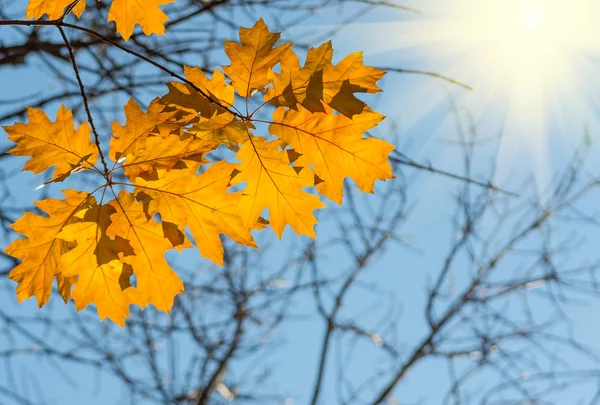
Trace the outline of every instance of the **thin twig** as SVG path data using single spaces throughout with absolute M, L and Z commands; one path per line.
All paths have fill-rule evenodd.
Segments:
M 88 98 L 86 94 L 84 85 L 78 68 L 73 49 L 63 29 L 59 24 L 57 27 L 69 52 L 70 58 L 76 78 L 78 82 L 86 113 L 95 141 L 104 169 L 104 175 L 108 177 L 109 170 L 101 147 L 99 135 L 95 126 L 89 105 Z
M 519 194 L 502 189 L 489 182 L 483 182 L 475 180 L 474 179 L 446 171 L 438 169 L 429 164 L 427 165 L 421 164 L 403 155 L 400 157 L 390 156 L 390 161 L 399 164 L 430 172 L 431 173 L 440 175 L 457 180 L 472 184 L 498 192 L 505 194 L 512 197 L 519 197 Z
M 212 103 L 226 110 L 233 115 L 239 118 L 245 118 L 243 115 L 216 100 L 211 96 L 192 82 L 183 76 L 179 74 L 143 55 L 135 51 L 117 43 L 105 36 L 93 30 L 73 24 L 67 23 L 60 20 L 40 21 L 16 20 L 4 20 L 0 22 L 0 26 L 52 26 L 69 28 L 86 33 L 99 39 L 104 42 L 121 50 L 158 68 L 173 77 L 178 79 L 187 84 Z
M 401 73 L 413 74 L 429 76 L 435 78 L 443 80 L 450 83 L 461 87 L 471 91 L 475 90 L 471 86 L 446 76 L 433 72 L 419 70 L 409 69 L 396 68 L 386 67 L 379 67 L 377 68 L 388 72 Z

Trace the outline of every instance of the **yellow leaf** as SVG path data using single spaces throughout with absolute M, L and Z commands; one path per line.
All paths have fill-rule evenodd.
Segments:
M 78 276 L 70 276 L 66 277 L 59 273 L 56 276 L 57 284 L 57 288 L 60 295 L 62 297 L 65 304 L 68 302 L 71 297 L 71 292 L 73 287 L 77 281 Z
M 232 184 L 246 183 L 239 209 L 247 227 L 253 226 L 259 219 L 260 215 L 265 208 L 269 208 L 269 223 L 280 238 L 285 227 L 288 223 L 298 234 L 305 234 L 314 238 L 314 226 L 317 222 L 313 214 L 314 209 L 326 207 L 317 196 L 304 192 L 303 188 L 313 186 L 313 177 L 309 170 L 302 170 L 299 175 L 290 164 L 288 154 L 284 151 L 280 151 L 281 142 L 267 142 L 265 138 L 254 137 L 243 145 L 237 155 L 237 159 L 241 161 L 237 168 L 239 171 L 232 180 Z
M 18 233 L 27 237 L 15 240 L 5 249 L 5 253 L 21 260 L 20 264 L 11 271 L 8 277 L 18 283 L 16 292 L 19 302 L 34 296 L 41 308 L 51 296 L 53 279 L 62 272 L 59 263 L 61 256 L 67 252 L 71 246 L 66 242 L 56 238 L 63 228 L 70 223 L 79 220 L 74 216 L 78 212 L 89 208 L 89 204 L 94 202 L 93 197 L 89 198 L 88 193 L 71 190 L 66 190 L 62 192 L 66 196 L 66 200 L 48 199 L 36 202 L 36 206 L 48 216 L 41 216 L 27 212 L 11 226 Z M 60 278 L 59 287 L 64 300 L 68 295 L 73 279 Z
M 54 20 L 59 19 L 63 14 L 66 7 L 72 4 L 75 0 L 30 0 L 26 10 L 26 18 L 40 19 L 45 14 L 47 14 L 49 19 Z M 73 12 L 79 18 L 85 9 L 86 0 L 79 0 L 79 3 L 74 7 Z
M 295 151 L 303 156 L 295 163 L 300 166 L 313 165 L 316 175 L 324 181 L 317 185 L 317 191 L 341 205 L 343 196 L 343 180 L 347 177 L 351 177 L 362 191 L 373 193 L 374 181 L 394 178 L 388 160 L 389 153 L 394 149 L 392 145 L 382 140 L 371 138 L 363 138 L 364 133 L 377 125 L 385 118 L 381 115 L 369 110 L 355 116 L 351 119 L 342 115 L 333 114 L 331 109 L 327 107 L 327 113 L 312 113 L 303 109 L 299 111 L 287 110 L 280 107 L 273 113 L 273 122 L 269 128 L 270 132 L 293 147 Z
M 219 70 L 215 70 L 210 79 L 208 79 L 203 71 L 197 67 L 192 67 L 184 66 L 184 72 L 187 79 L 219 105 L 212 102 L 189 84 L 176 82 L 168 83 L 169 93 L 161 98 L 161 102 L 165 103 L 180 110 L 184 110 L 193 114 L 200 113 L 201 116 L 208 119 L 212 117 L 216 114 L 221 114 L 227 111 L 223 107 L 229 108 L 233 106 L 235 99 L 234 88 L 226 82 L 225 77 Z
M 108 21 L 114 21 L 117 27 L 117 31 L 121 34 L 125 41 L 128 41 L 133 33 L 135 26 L 139 24 L 142 28 L 145 35 L 149 35 L 153 34 L 164 35 L 165 30 L 164 25 L 169 19 L 163 11 L 158 7 L 172 2 L 175 0 L 114 0 L 108 14 Z
M 192 135 L 197 138 L 204 141 L 216 144 L 222 144 L 236 152 L 239 148 L 239 144 L 243 143 L 248 139 L 247 132 L 248 128 L 255 129 L 254 125 L 250 123 L 245 123 L 239 120 L 230 113 L 225 113 L 212 117 L 212 118 L 193 125 L 188 131 Z
M 152 304 L 158 309 L 169 313 L 175 296 L 184 290 L 182 281 L 168 264 L 164 256 L 166 251 L 172 248 L 171 242 L 164 237 L 161 225 L 152 219 L 147 218 L 142 204 L 134 200 L 133 195 L 123 190 L 116 199 L 108 203 L 116 212 L 110 216 L 111 224 L 107 230 L 107 237 L 112 238 L 120 237 L 129 241 L 135 255 L 129 255 L 122 258 L 122 262 L 131 265 L 137 281 L 136 288 L 139 294 L 139 304 L 143 307 L 148 304 Z
M 125 173 L 131 181 L 142 175 L 154 174 L 157 169 L 170 169 L 174 167 L 182 161 L 189 161 L 201 163 L 209 163 L 203 156 L 215 148 L 219 145 L 215 142 L 197 139 L 190 137 L 184 139 L 175 135 L 171 135 L 164 138 L 157 136 L 151 136 L 146 139 L 145 148 L 137 150 L 135 154 L 128 157 L 122 165 Z
M 60 263 L 63 277 L 77 276 L 77 281 L 71 295 L 79 312 L 90 304 L 95 304 L 101 320 L 108 317 L 117 324 L 124 326 L 125 320 L 129 315 L 129 305 L 133 303 L 139 303 L 137 296 L 138 291 L 132 287 L 123 290 L 120 281 L 123 270 L 122 257 L 134 255 L 133 250 L 128 241 L 117 236 L 113 240 L 106 235 L 106 230 L 110 223 L 110 216 L 117 211 L 110 205 L 96 205 L 86 212 L 82 222 L 75 223 L 64 227 L 56 237 L 65 241 L 77 243 L 75 247 L 61 256 Z
M 164 105 L 159 104 L 157 100 L 153 101 L 148 108 L 148 112 L 144 112 L 134 100 L 131 98 L 125 107 L 126 124 L 123 126 L 113 121 L 113 135 L 110 142 L 110 148 L 109 155 L 112 160 L 116 162 L 124 158 L 127 160 L 144 153 L 146 148 L 146 142 L 150 134 L 158 131 L 157 127 L 168 122 L 173 116 L 175 112 L 163 112 Z
M 251 29 L 241 27 L 239 37 L 240 35 L 241 44 L 225 40 L 225 51 L 231 61 L 231 65 L 222 67 L 226 74 L 231 78 L 233 86 L 240 96 L 249 98 L 254 90 L 262 90 L 269 82 L 267 75 L 270 69 L 280 61 L 281 57 L 292 44 L 284 44 L 274 48 L 273 47 L 280 37 L 280 33 L 271 33 L 261 18 Z
M 29 124 L 16 123 L 12 126 L 3 127 L 9 135 L 9 139 L 18 144 L 8 152 L 17 156 L 27 156 L 31 157 L 24 166 L 24 170 L 32 171 L 36 174 L 43 172 L 54 166 L 52 180 L 63 180 L 76 169 L 90 169 L 97 162 L 98 152 L 95 143 L 90 141 L 90 130 L 88 124 L 84 123 L 75 132 L 73 121 L 72 112 L 62 105 L 57 114 L 56 122 L 52 122 L 42 110 L 28 108 Z
M 281 73 L 277 74 L 272 71 L 269 72 L 269 79 L 273 85 L 266 90 L 264 97 L 265 101 L 276 106 L 285 106 L 296 110 L 298 104 L 302 104 L 306 109 L 313 112 L 324 112 L 321 101 L 323 97 L 323 69 L 331 63 L 333 52 L 331 42 L 327 42 L 316 48 L 310 48 L 304 65 L 301 69 L 297 56 L 291 48 L 287 49 L 280 61 Z
M 384 71 L 371 67 L 364 66 L 362 52 L 357 52 L 349 55 L 340 61 L 337 66 L 330 65 L 325 67 L 323 73 L 323 87 L 324 101 L 330 106 L 345 115 L 350 117 L 361 112 L 366 105 L 354 96 L 355 92 L 372 93 L 376 93 L 382 90 L 375 84 L 385 75 Z
M 249 231 L 249 227 L 244 226 L 238 214 L 241 192 L 228 193 L 230 178 L 235 166 L 223 161 L 214 164 L 204 173 L 196 175 L 197 168 L 160 172 L 159 180 L 149 181 L 139 178 L 136 182 L 137 189 L 136 197 L 145 201 L 149 206 L 148 210 L 150 217 L 159 211 L 162 220 L 177 224 L 182 232 L 188 226 L 202 255 L 218 264 L 223 265 L 223 247 L 218 234 L 225 234 L 237 242 L 248 246 L 257 247 Z

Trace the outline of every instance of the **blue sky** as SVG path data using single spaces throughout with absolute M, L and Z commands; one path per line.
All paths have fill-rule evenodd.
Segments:
M 591 155 L 596 151 L 598 122 L 594 113 L 598 101 L 592 89 L 598 84 L 596 71 L 586 68 L 579 79 L 589 85 L 585 92 L 547 97 L 555 108 L 544 115 L 544 139 L 531 135 L 532 127 L 522 120 L 507 121 L 510 95 L 503 86 L 487 88 L 481 72 L 460 71 L 456 66 L 466 54 L 438 51 L 442 43 L 412 45 L 402 37 L 425 21 L 438 21 L 442 0 L 411 2 L 426 11 L 424 16 L 388 11 L 374 11 L 337 33 L 333 39 L 337 56 L 363 49 L 368 64 L 439 72 L 475 86 L 475 91 L 471 92 L 427 76 L 388 74 L 382 81 L 383 94 L 370 98 L 371 104 L 389 118 L 376 133 L 383 137 L 399 136 L 398 144 L 403 153 L 418 161 L 430 162 L 438 168 L 458 173 L 462 171 L 460 150 L 447 143 L 457 137 L 452 98 L 461 111 L 471 113 L 480 136 L 491 139 L 477 150 L 474 173 L 486 175 L 494 164 L 498 170 L 495 180 L 497 184 L 510 190 L 520 187 L 520 179 L 533 175 L 536 187 L 521 197 L 527 202 L 552 179 L 555 172 L 562 170 L 587 131 L 591 140 Z M 414 344 L 426 330 L 422 315 L 427 277 L 439 268 L 455 235 L 452 229 L 453 195 L 459 184 L 448 178 L 406 171 L 411 180 L 410 197 L 413 213 L 401 231 L 414 249 L 390 248 L 362 281 L 394 290 L 404 305 L 399 324 L 401 341 Z M 314 316 L 309 301 L 298 300 L 293 312 L 311 316 L 285 325 L 280 336 L 286 342 L 272 354 L 270 361 L 277 372 L 275 382 L 279 391 L 293 394 L 297 404 L 305 403 L 314 378 L 318 347 L 323 331 L 323 323 Z M 49 404 L 118 404 L 123 397 L 123 390 L 109 375 L 71 368 L 65 369 L 75 385 L 53 371 L 52 365 L 41 363 L 35 357 L 26 357 L 16 366 L 19 376 L 10 376 L 0 367 L 0 383 L 14 378 L 21 386 L 34 367 L 38 382 Z M 428 361 L 417 367 L 399 388 L 396 396 L 404 403 L 437 404 L 444 392 L 435 388 L 447 380 L 446 369 L 436 362 Z M 39 87 L 55 86 L 35 63 L 2 70 L 0 78 L 0 100 L 5 101 L 35 93 Z M 598 328 L 589 324 L 596 316 L 598 302 L 584 303 L 571 312 L 578 335 L 585 342 L 598 350 Z M 592 261 L 596 252 L 597 230 L 557 225 L 557 234 L 567 236 L 573 230 L 582 232 L 586 237 L 569 263 Z M 40 195 L 35 189 L 40 182 L 29 174 L 13 173 L 7 181 L 18 201 L 28 203 Z M 284 40 L 303 38 L 311 32 L 326 32 L 331 28 L 329 16 L 323 14 L 285 33 Z M 15 295 L 7 290 L 0 293 L 0 306 L 5 310 L 32 315 L 38 310 L 31 300 L 17 307 Z M 360 369 L 376 365 L 380 358 L 372 356 L 372 347 L 359 346 L 360 367 L 353 371 L 360 378 Z M 373 298 L 356 291 L 349 298 L 346 310 L 350 314 L 373 302 Z M 571 399 L 588 393 L 585 388 L 552 398 L 558 403 L 577 403 Z M 68 313 L 57 299 L 45 310 L 59 317 Z M 317 227 L 318 237 L 333 237 L 338 230 L 325 224 Z M 283 241 L 269 240 L 280 251 L 297 237 L 287 231 Z M 333 270 L 342 268 L 344 258 L 331 251 L 329 260 Z M 327 383 L 322 404 L 335 404 L 335 394 Z M 579 208 L 593 212 L 597 196 L 592 194 Z M 10 11 L 24 9 L 25 1 L 19 0 L 10 5 Z M 0 113 L 14 109 L 16 102 L 0 104 Z M 598 173 L 592 158 L 590 166 L 584 169 L 591 175 Z M 12 160 L 10 171 L 15 171 L 22 160 Z M 5 132 L 0 131 L 0 145 L 7 145 Z M 59 106 L 55 104 L 45 109 L 51 116 Z M 516 257 L 507 264 L 507 268 L 520 265 Z M 195 263 L 191 255 L 186 255 L 181 262 Z M 573 358 L 574 365 L 583 364 L 581 359 Z M 331 369 L 326 381 L 336 377 Z M 593 60 L 599 55 L 590 54 L 588 59 Z M 343 11 L 352 15 L 352 9 Z

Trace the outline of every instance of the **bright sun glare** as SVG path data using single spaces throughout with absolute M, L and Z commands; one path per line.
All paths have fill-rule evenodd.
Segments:
M 581 138 L 585 120 L 598 114 L 594 111 L 600 98 L 599 76 L 600 48 L 600 0 L 421 0 L 419 6 L 424 15 L 384 28 L 382 35 L 394 40 L 380 42 L 380 52 L 403 48 L 419 51 L 419 58 L 430 61 L 423 69 L 435 71 L 470 85 L 476 90 L 467 96 L 476 101 L 476 108 L 492 110 L 504 120 L 504 134 L 519 138 L 519 146 L 506 147 L 504 139 L 498 159 L 511 159 L 512 152 L 526 141 L 538 153 L 547 155 L 546 144 L 549 125 L 556 129 L 556 123 L 568 115 L 579 119 L 578 133 L 565 134 L 577 143 Z M 429 55 L 423 58 L 423 51 Z

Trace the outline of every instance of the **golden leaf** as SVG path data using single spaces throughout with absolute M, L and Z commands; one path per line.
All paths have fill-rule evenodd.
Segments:
M 362 191 L 373 193 L 374 181 L 394 178 L 387 158 L 394 147 L 385 141 L 372 138 L 363 138 L 364 133 L 377 125 L 385 118 L 381 115 L 369 110 L 355 116 L 351 119 L 342 115 L 333 114 L 329 106 L 326 113 L 311 113 L 303 108 L 299 111 L 287 110 L 280 107 L 273 113 L 273 122 L 269 128 L 270 132 L 293 147 L 295 151 L 302 155 L 296 163 L 300 166 L 313 165 L 316 175 L 324 181 L 317 185 L 317 191 L 341 205 L 343 196 L 343 180 L 347 177 L 351 177 Z
M 331 63 L 333 52 L 331 42 L 327 42 L 316 48 L 310 48 L 304 65 L 301 69 L 297 56 L 292 49 L 288 48 L 281 59 L 281 73 L 277 74 L 270 70 L 268 76 L 273 85 L 266 90 L 264 97 L 265 101 L 276 106 L 285 106 L 297 110 L 297 105 L 301 104 L 308 110 L 314 112 L 324 112 L 323 106 L 321 102 L 323 98 L 323 69 Z
M 248 140 L 247 132 L 248 128 L 255 129 L 254 125 L 249 122 L 245 123 L 239 120 L 229 112 L 224 114 L 216 115 L 210 119 L 193 125 L 188 132 L 198 139 L 215 144 L 222 144 L 234 151 L 239 150 L 239 144 L 243 143 Z
M 127 123 L 123 126 L 114 121 L 113 126 L 113 135 L 110 142 L 110 147 L 109 156 L 115 162 L 131 159 L 135 156 L 143 155 L 146 148 L 146 142 L 150 134 L 154 132 L 159 132 L 158 127 L 162 124 L 166 124 L 174 116 L 175 112 L 163 112 L 164 106 L 159 103 L 158 100 L 154 100 L 150 105 L 147 112 L 144 112 L 134 100 L 130 99 L 124 109 Z
M 162 10 L 158 7 L 172 2 L 176 0 L 114 0 L 108 14 L 108 21 L 114 21 L 117 27 L 117 31 L 121 34 L 125 41 L 128 41 L 132 34 L 135 26 L 139 24 L 142 28 L 145 35 L 149 35 L 153 34 L 164 35 L 165 28 L 164 23 L 170 20 Z
M 209 119 L 216 114 L 221 114 L 227 111 L 222 107 L 229 107 L 233 106 L 235 99 L 234 88 L 226 82 L 225 77 L 219 70 L 215 70 L 210 79 L 208 79 L 203 71 L 197 67 L 192 67 L 184 66 L 184 72 L 187 79 L 219 105 L 214 103 L 188 84 L 176 82 L 168 83 L 169 93 L 161 98 L 161 102 L 171 106 L 179 110 L 185 110 L 195 115 L 199 112 L 202 117 Z
M 21 260 L 21 263 L 10 272 L 9 278 L 19 283 L 16 291 L 19 303 L 35 295 L 39 307 L 45 305 L 51 294 L 54 277 L 61 273 L 59 262 L 62 255 L 68 252 L 72 246 L 66 242 L 56 238 L 63 228 L 70 223 L 78 220 L 74 215 L 79 211 L 89 208 L 89 202 L 93 202 L 93 198 L 88 202 L 88 193 L 71 190 L 63 190 L 66 200 L 48 199 L 36 202 L 36 206 L 48 216 L 41 216 L 27 212 L 11 226 L 16 232 L 27 237 L 12 242 L 4 251 L 9 255 Z M 73 279 L 60 278 L 59 287 L 64 298 L 68 297 Z
M 106 233 L 109 238 L 119 237 L 128 240 L 133 249 L 134 255 L 122 257 L 122 262 L 131 265 L 137 281 L 136 288 L 139 294 L 139 304 L 143 307 L 151 303 L 158 309 L 169 313 L 175 296 L 183 291 L 183 284 L 181 280 L 168 264 L 164 256 L 166 251 L 172 248 L 172 243 L 164 237 L 161 225 L 152 219 L 148 219 L 144 210 L 142 203 L 136 201 L 131 193 L 123 190 L 116 199 L 108 203 L 116 212 L 110 216 L 111 224 L 108 228 Z
M 59 19 L 63 14 L 67 6 L 73 4 L 75 0 L 30 0 L 26 10 L 26 18 L 32 18 L 37 19 L 41 18 L 45 13 L 49 19 L 54 20 Z M 73 9 L 73 13 L 79 18 L 85 9 L 86 1 L 84 0 L 80 0 Z
M 244 219 L 246 227 L 254 226 L 265 208 L 269 208 L 269 223 L 280 238 L 285 227 L 288 223 L 298 234 L 305 234 L 314 238 L 314 226 L 317 222 L 313 214 L 314 209 L 326 207 L 317 196 L 304 192 L 303 188 L 313 186 L 313 177 L 309 170 L 303 170 L 298 174 L 290 164 L 288 154 L 280 149 L 281 142 L 267 142 L 265 138 L 254 137 L 243 145 L 237 155 L 237 159 L 241 161 L 237 168 L 238 172 L 232 180 L 232 184 L 239 184 L 245 181 L 246 184 L 239 208 L 239 213 Z
M 251 28 L 240 28 L 240 35 L 241 44 L 226 40 L 225 43 L 225 51 L 231 61 L 231 65 L 222 67 L 226 74 L 231 78 L 233 86 L 240 96 L 249 98 L 254 90 L 263 90 L 268 83 L 267 72 L 279 62 L 282 55 L 292 44 L 284 44 L 274 48 L 273 47 L 280 37 L 280 33 L 270 33 L 262 18 Z
M 122 165 L 125 173 L 131 181 L 135 181 L 137 177 L 154 173 L 157 169 L 171 169 L 181 162 L 189 161 L 201 163 L 209 163 L 204 157 L 205 154 L 215 149 L 218 143 L 210 141 L 197 139 L 190 137 L 184 139 L 175 135 L 170 135 L 164 138 L 157 136 L 148 137 L 144 148 L 137 150 L 135 154 L 127 158 Z
M 164 220 L 178 225 L 182 232 L 188 226 L 202 255 L 218 264 L 223 265 L 223 247 L 218 234 L 224 234 L 241 244 L 256 247 L 248 227 L 244 226 L 238 214 L 241 192 L 228 193 L 230 178 L 235 166 L 223 161 L 214 164 L 204 173 L 196 175 L 197 168 L 193 167 L 181 170 L 175 170 L 160 173 L 159 180 L 149 181 L 139 178 L 136 182 L 137 189 L 136 196 L 148 204 L 148 210 L 150 217 L 158 211 Z
M 323 98 L 325 103 L 350 118 L 354 115 L 360 113 L 365 108 L 365 104 L 354 96 L 355 92 L 370 93 L 376 93 L 382 90 L 375 84 L 385 75 L 384 71 L 371 67 L 364 66 L 362 52 L 357 52 L 349 55 L 340 61 L 336 66 L 330 65 L 325 67 L 323 73 Z
M 24 170 L 31 171 L 36 174 L 43 172 L 54 166 L 52 180 L 62 181 L 75 170 L 90 169 L 96 163 L 98 156 L 98 150 L 94 142 L 90 142 L 90 131 L 88 123 L 84 123 L 75 132 L 73 121 L 72 112 L 61 106 L 57 114 L 56 122 L 52 122 L 42 110 L 28 108 L 29 123 L 25 124 L 19 123 L 4 128 L 9 135 L 9 139 L 18 144 L 8 152 L 17 156 L 31 156 L 24 166 Z
M 61 275 L 67 277 L 77 276 L 77 281 L 71 295 L 79 312 L 90 304 L 95 304 L 101 320 L 107 317 L 119 325 L 124 326 L 125 320 L 129 315 L 129 304 L 141 302 L 137 296 L 138 291 L 133 287 L 123 290 L 120 281 L 123 270 L 122 257 L 134 255 L 133 250 L 128 241 L 118 236 L 112 239 L 105 234 L 110 222 L 110 216 L 117 211 L 110 205 L 95 205 L 85 213 L 83 221 L 68 225 L 57 235 L 57 239 L 77 243 L 73 249 L 63 254 L 60 259 Z

